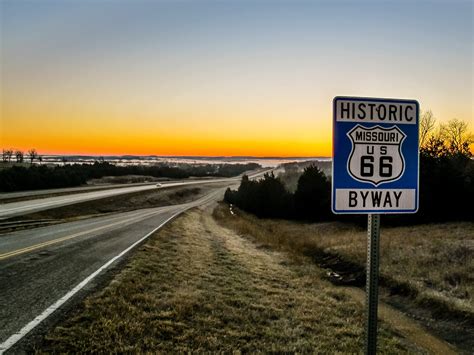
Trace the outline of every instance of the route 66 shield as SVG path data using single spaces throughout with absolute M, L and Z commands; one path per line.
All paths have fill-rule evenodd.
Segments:
M 406 136 L 397 126 L 386 128 L 379 126 L 368 127 L 360 125 L 357 125 L 346 134 L 352 142 L 352 148 L 347 165 L 348 173 L 355 179 L 361 182 L 366 182 L 377 186 L 381 184 L 398 180 L 402 176 L 405 169 L 405 161 L 402 152 L 401 147 Z

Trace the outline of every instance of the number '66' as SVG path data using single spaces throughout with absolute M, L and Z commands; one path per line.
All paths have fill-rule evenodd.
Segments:
M 366 177 L 370 177 L 374 176 L 374 163 L 375 159 L 374 156 L 367 155 L 363 155 L 361 158 L 361 176 Z M 393 158 L 389 156 L 380 156 L 379 159 L 379 177 L 392 177 L 392 168 Z

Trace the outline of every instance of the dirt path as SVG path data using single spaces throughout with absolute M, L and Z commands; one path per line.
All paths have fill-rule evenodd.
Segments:
M 211 215 L 212 209 L 196 209 L 188 212 L 163 229 L 138 250 L 125 267 L 104 290 L 91 296 L 65 321 L 48 334 L 40 349 L 47 352 L 137 352 L 220 351 L 272 351 L 330 353 L 360 353 L 363 348 L 363 307 L 350 290 L 339 288 L 322 279 L 324 270 L 303 260 L 290 259 L 285 255 L 261 248 L 230 230 L 219 226 Z M 405 334 L 382 323 L 379 335 L 379 353 L 432 353 L 431 348 L 405 338 Z
M 451 354 L 457 354 L 455 348 L 449 344 L 427 332 L 422 326 L 399 311 L 388 305 L 382 302 L 379 302 L 378 317 L 384 322 L 388 324 L 411 342 L 433 354 L 442 354 L 446 355 Z M 358 301 L 361 305 L 365 305 L 365 293 L 363 290 L 356 288 L 346 288 L 353 298 Z

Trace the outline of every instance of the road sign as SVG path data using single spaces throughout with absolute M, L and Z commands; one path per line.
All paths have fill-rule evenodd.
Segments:
M 380 229 L 380 213 L 415 213 L 418 209 L 419 152 L 418 145 L 419 119 L 419 104 L 415 100 L 345 97 L 336 97 L 333 101 L 333 159 L 332 182 L 332 209 L 334 213 L 346 214 L 351 213 L 368 213 L 368 228 L 366 298 L 367 308 L 366 335 L 366 355 L 376 354 L 377 344 L 378 277 L 379 261 Z
M 347 97 L 336 97 L 333 101 L 333 160 L 332 183 L 332 212 L 339 214 L 362 213 L 366 214 L 387 213 L 415 213 L 418 209 L 418 189 L 419 167 L 418 141 L 419 121 L 419 103 L 414 100 Z

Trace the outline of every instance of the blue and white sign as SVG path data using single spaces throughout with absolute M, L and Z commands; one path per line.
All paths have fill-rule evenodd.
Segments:
M 419 103 L 414 100 L 348 97 L 335 97 L 333 103 L 333 160 L 332 183 L 332 211 L 337 214 L 364 213 L 416 213 L 418 209 L 419 155 Z

